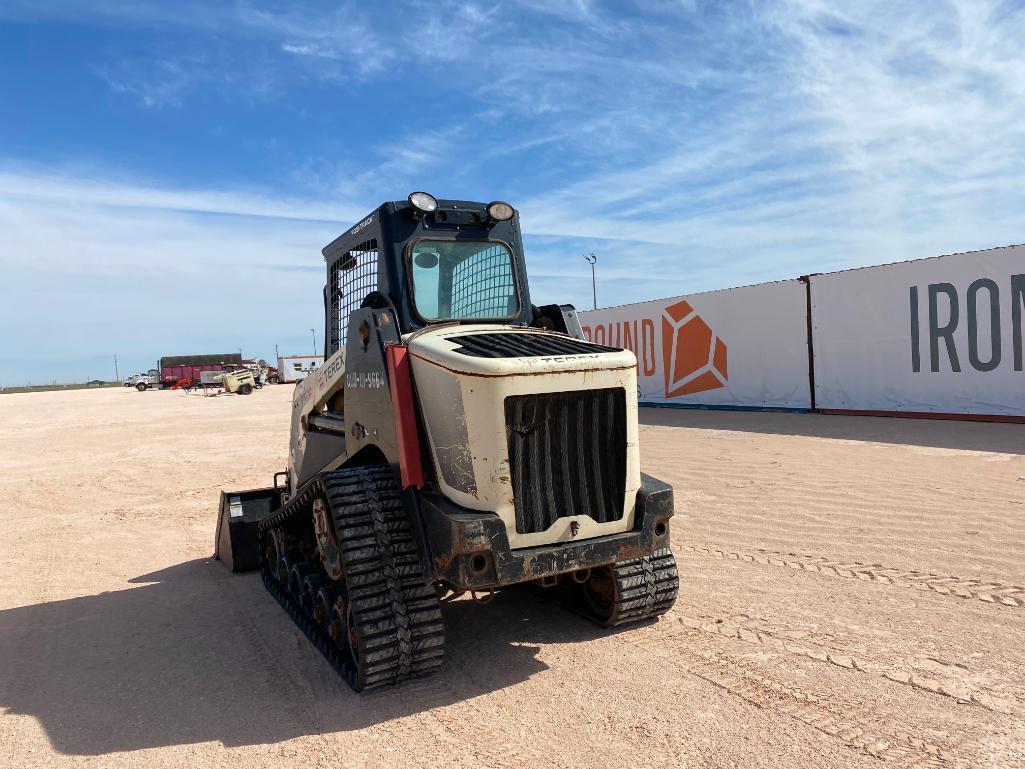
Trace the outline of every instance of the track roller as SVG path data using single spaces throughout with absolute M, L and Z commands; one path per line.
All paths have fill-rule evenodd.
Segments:
M 337 594 L 337 589 L 328 583 L 318 589 L 314 597 L 312 617 L 317 624 L 322 628 L 326 630 L 330 620 L 332 610 Z
M 314 617 L 316 595 L 320 588 L 327 584 L 328 580 L 323 575 L 314 573 L 306 576 L 302 583 L 299 602 L 302 609 L 308 617 Z
M 301 603 L 302 597 L 302 586 L 307 577 L 316 573 L 315 568 L 304 561 L 293 563 L 289 569 L 288 588 L 289 593 L 297 600 Z

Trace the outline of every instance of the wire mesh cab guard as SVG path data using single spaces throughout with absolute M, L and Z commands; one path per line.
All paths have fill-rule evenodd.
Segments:
M 378 288 L 378 270 L 379 254 L 377 239 L 371 239 L 359 244 L 331 263 L 328 287 L 329 291 L 329 333 L 328 338 L 329 354 L 346 344 L 348 319 L 351 312 L 359 308 L 367 295 Z

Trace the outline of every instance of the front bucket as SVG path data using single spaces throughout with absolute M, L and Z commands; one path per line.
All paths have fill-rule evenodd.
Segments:
M 260 564 L 258 523 L 279 508 L 282 490 L 270 487 L 233 492 L 221 492 L 220 505 L 215 541 L 215 557 L 233 572 L 242 572 L 257 569 Z

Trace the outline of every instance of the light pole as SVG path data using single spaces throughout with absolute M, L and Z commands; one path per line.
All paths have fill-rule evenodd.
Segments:
M 597 310 L 596 293 L 596 287 L 595 266 L 597 259 L 596 254 L 592 251 L 582 257 L 591 265 L 592 277 L 592 285 L 593 309 Z
M 314 356 L 318 355 L 317 348 L 315 329 L 311 328 L 310 330 L 313 337 L 313 340 Z

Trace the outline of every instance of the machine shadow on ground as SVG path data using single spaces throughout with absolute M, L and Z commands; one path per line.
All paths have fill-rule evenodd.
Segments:
M 641 426 L 675 427 L 811 437 L 975 451 L 1018 454 L 1025 453 L 1025 426 L 1017 424 L 972 422 L 964 421 L 791 413 L 643 407 L 638 410 Z
M 485 606 L 464 599 L 445 604 L 446 661 L 436 676 L 360 696 L 351 692 L 264 589 L 257 575 L 232 575 L 211 559 L 196 559 L 132 580 L 139 587 L 0 611 L 0 656 L 6 669 L 0 680 L 0 708 L 38 718 L 54 748 L 64 754 L 87 755 L 217 740 L 228 746 L 275 743 L 306 734 L 356 729 L 468 699 L 521 682 L 548 668 L 537 656 L 540 644 L 588 641 L 607 632 L 535 595 L 516 591 L 500 594 Z

